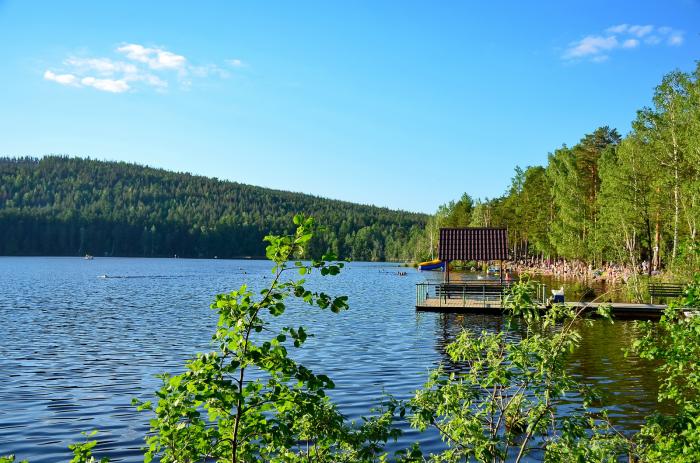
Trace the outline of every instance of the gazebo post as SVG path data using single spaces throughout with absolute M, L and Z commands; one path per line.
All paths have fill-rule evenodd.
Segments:
M 499 268 L 500 284 L 503 285 L 503 260 L 499 260 Z

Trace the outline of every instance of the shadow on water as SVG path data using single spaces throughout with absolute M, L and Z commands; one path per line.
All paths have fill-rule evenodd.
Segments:
M 608 410 L 612 422 L 621 431 L 628 434 L 635 432 L 647 416 L 656 411 L 672 412 L 671 404 L 659 404 L 657 400 L 659 381 L 656 364 L 638 357 L 629 351 L 639 333 L 636 321 L 619 320 L 612 323 L 602 320 L 593 320 L 589 323 L 581 322 L 577 328 L 581 334 L 581 341 L 577 349 L 569 355 L 568 362 L 569 372 L 585 385 L 596 388 L 602 395 L 602 401 L 593 410 Z M 468 371 L 466 365 L 453 362 L 446 351 L 446 346 L 453 341 L 463 329 L 477 334 L 483 332 L 498 332 L 504 329 L 504 317 L 488 315 L 441 314 L 435 319 L 435 349 L 447 371 L 462 372 Z M 517 341 L 523 334 L 521 327 L 516 323 L 506 337 L 512 341 Z M 581 405 L 581 396 L 569 395 L 562 405 L 576 407 Z

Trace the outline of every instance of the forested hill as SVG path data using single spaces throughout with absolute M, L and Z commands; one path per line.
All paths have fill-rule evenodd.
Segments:
M 128 256 L 235 257 L 264 255 L 263 237 L 270 232 L 291 232 L 293 215 L 300 212 L 313 216 L 328 229 L 310 245 L 310 255 L 317 255 L 330 250 L 341 256 L 359 260 L 389 260 L 407 258 L 408 241 L 417 239 L 427 220 L 426 215 L 326 199 L 304 194 L 280 191 L 120 162 L 110 162 L 68 157 L 51 156 L 42 158 L 0 158 L 0 255 L 65 255 Z

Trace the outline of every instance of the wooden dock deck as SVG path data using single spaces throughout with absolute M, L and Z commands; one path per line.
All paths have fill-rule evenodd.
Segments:
M 416 311 L 458 313 L 491 314 L 498 315 L 502 314 L 504 309 L 500 301 L 495 300 L 491 301 L 452 299 L 446 299 L 429 298 L 416 305 Z M 614 318 L 623 319 L 656 320 L 660 318 L 667 306 L 655 304 L 620 303 L 567 302 L 566 306 L 586 309 L 586 311 L 595 312 L 600 305 L 610 305 Z M 539 304 L 542 311 L 547 309 L 545 305 Z
M 443 284 L 421 283 L 416 286 L 416 311 L 422 311 L 437 312 L 487 314 L 499 315 L 503 313 L 502 297 L 504 286 L 491 283 L 481 284 L 468 283 L 457 286 L 453 284 L 447 286 Z M 588 312 L 596 312 L 601 305 L 607 305 L 611 306 L 614 318 L 623 319 L 655 320 L 660 318 L 667 306 L 658 304 L 634 303 L 565 302 L 568 307 L 583 308 Z M 542 310 L 547 310 L 545 288 L 538 288 L 536 299 L 538 307 Z

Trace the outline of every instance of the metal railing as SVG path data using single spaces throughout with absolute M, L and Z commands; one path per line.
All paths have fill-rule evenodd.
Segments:
M 416 284 L 416 306 L 423 307 L 441 307 L 445 306 L 456 307 L 489 307 L 493 305 L 501 305 L 511 283 L 507 282 L 501 283 L 496 281 L 492 282 L 471 281 L 467 282 L 462 281 L 453 283 L 433 283 L 425 282 Z M 547 296 L 546 284 L 534 282 L 536 291 L 535 300 L 538 304 L 546 304 Z

